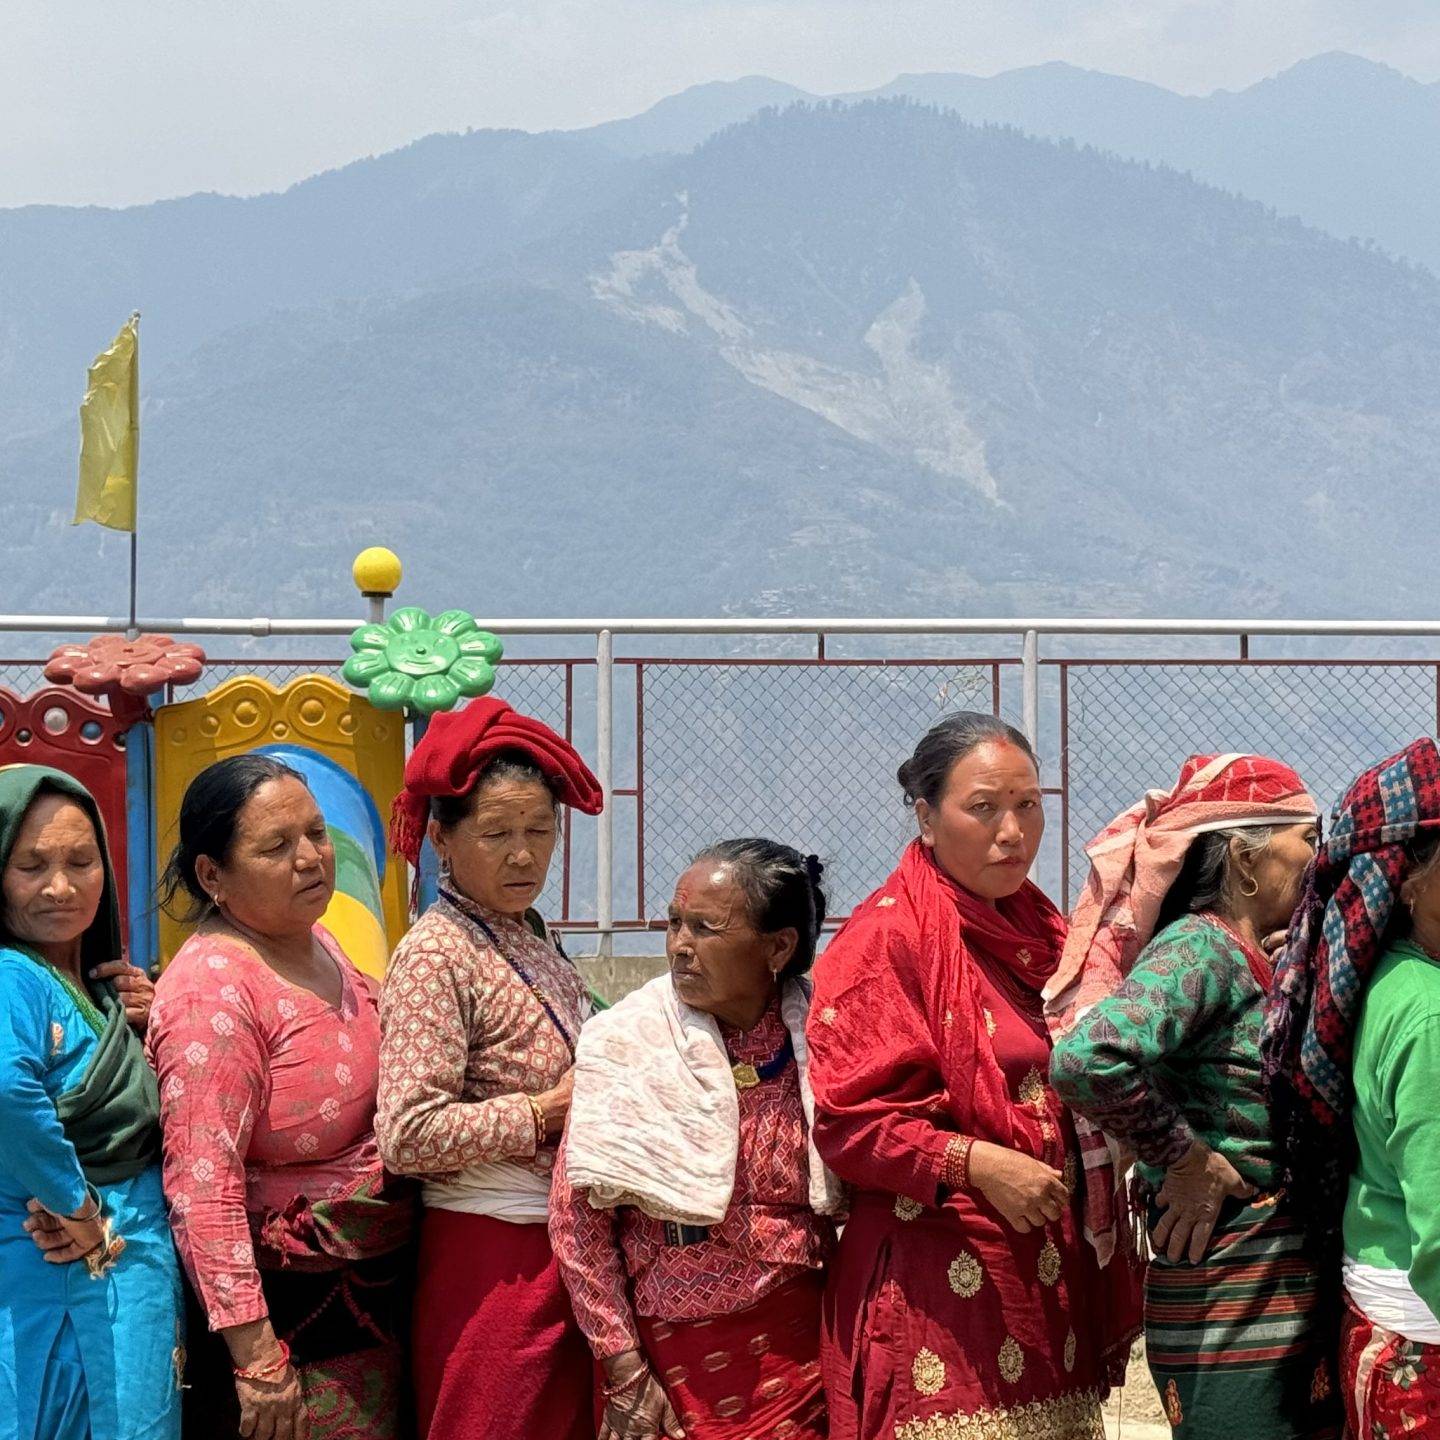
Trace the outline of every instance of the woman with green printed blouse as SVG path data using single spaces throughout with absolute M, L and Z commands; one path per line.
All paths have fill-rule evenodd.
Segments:
M 1246 1434 L 1272 1440 L 1317 1440 L 1339 1434 L 1332 1354 L 1316 1321 L 1320 1276 L 1302 1252 L 1302 1234 L 1276 1187 L 1278 1167 L 1261 1080 L 1260 1031 L 1274 971 L 1268 953 L 1283 937 L 1320 834 L 1317 809 L 1294 770 L 1264 756 L 1192 756 L 1170 794 L 1154 792 L 1115 821 L 1089 848 L 1093 873 L 1071 930 L 1070 993 L 1051 1005 L 1069 1024 L 1053 1050 L 1052 1083 L 1064 1102 L 1136 1158 L 1154 1256 L 1146 1282 L 1146 1353 L 1173 1432 L 1190 1440 L 1232 1437 L 1243 1414 Z

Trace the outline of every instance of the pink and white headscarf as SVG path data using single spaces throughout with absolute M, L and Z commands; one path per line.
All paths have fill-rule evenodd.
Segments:
M 1050 1032 L 1057 1036 L 1068 1031 L 1089 1008 L 1116 990 L 1153 936 L 1166 894 L 1180 873 L 1192 841 L 1207 832 L 1250 826 L 1301 824 L 1319 817 L 1319 808 L 1295 770 L 1267 756 L 1232 754 L 1190 756 L 1171 791 L 1152 790 L 1111 822 L 1085 849 L 1092 867 L 1084 892 L 1075 908 L 1060 963 L 1044 992 Z M 1121 1210 L 1114 1187 L 1091 1183 L 1086 1186 L 1086 1230 L 1104 1264 L 1113 1252 Z M 1079 1116 L 1075 1123 L 1088 1177 L 1108 1164 L 1121 1179 L 1129 1159 Z

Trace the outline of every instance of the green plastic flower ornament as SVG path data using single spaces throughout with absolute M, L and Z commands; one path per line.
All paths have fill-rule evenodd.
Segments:
M 503 645 L 494 634 L 480 629 L 472 615 L 456 609 L 434 616 L 416 606 L 397 609 L 386 622 L 363 625 L 349 637 L 353 653 L 342 668 L 343 679 L 356 688 L 365 690 L 372 705 L 385 710 L 409 709 L 427 716 L 452 709 L 461 699 L 483 696 L 493 688 L 496 667 L 503 655 Z

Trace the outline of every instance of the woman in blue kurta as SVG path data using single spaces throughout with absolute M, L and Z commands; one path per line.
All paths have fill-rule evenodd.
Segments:
M 0 768 L 0 1143 L 0 1440 L 179 1440 L 179 1374 L 183 1359 L 181 1290 L 161 1187 L 158 1092 L 135 1029 L 148 1009 L 149 982 L 121 959 L 118 905 L 99 809 L 85 788 L 61 773 L 32 765 Z

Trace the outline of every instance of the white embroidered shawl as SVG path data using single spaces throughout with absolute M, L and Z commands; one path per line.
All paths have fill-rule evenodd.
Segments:
M 657 1219 L 699 1226 L 716 1224 L 725 1216 L 733 1192 L 739 1144 L 739 1108 L 733 1072 L 715 1019 L 680 1002 L 666 973 L 589 1020 L 580 1034 L 566 1144 L 566 1173 L 572 1187 L 588 1190 L 591 1205 L 605 1210 L 628 1204 Z M 809 1080 L 805 1022 L 811 998 L 807 981 L 788 982 L 781 995 L 781 1015 L 793 1041 L 806 1127 L 811 1207 L 818 1213 L 832 1216 L 843 1209 L 843 1187 L 820 1160 L 812 1138 L 814 1103 Z

